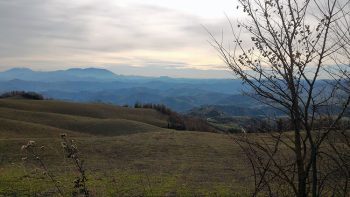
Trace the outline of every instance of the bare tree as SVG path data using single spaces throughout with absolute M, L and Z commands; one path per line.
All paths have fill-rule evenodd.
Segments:
M 212 34 L 212 44 L 217 50 L 225 63 L 233 72 L 248 87 L 246 93 L 256 99 L 283 112 L 289 116 L 293 130 L 292 134 L 288 133 L 273 133 L 267 138 L 263 137 L 256 139 L 249 135 L 234 139 L 242 147 L 250 162 L 254 172 L 255 184 L 254 196 L 261 192 L 267 193 L 271 196 L 278 196 L 291 194 L 302 197 L 310 195 L 315 196 L 332 193 L 347 196 L 349 192 L 346 185 L 341 192 L 328 182 L 334 174 L 334 170 L 328 162 L 336 163 L 340 158 L 334 160 L 324 157 L 322 153 L 334 156 L 339 155 L 332 146 L 336 143 L 327 143 L 330 137 L 336 137 L 338 132 L 336 125 L 342 120 L 350 101 L 350 93 L 348 88 L 349 78 L 348 72 L 349 64 L 344 64 L 347 55 L 343 55 L 342 63 L 336 58 L 341 50 L 349 52 L 349 24 L 347 18 L 350 10 L 343 9 L 350 4 L 349 0 L 243 0 L 239 0 L 239 6 L 247 15 L 245 22 L 237 22 L 237 27 L 229 20 L 231 26 L 234 46 L 226 46 L 223 40 L 219 40 Z M 340 170 L 345 166 L 334 165 Z M 250 41 L 244 41 L 249 35 Z M 322 123 L 322 127 L 317 126 Z

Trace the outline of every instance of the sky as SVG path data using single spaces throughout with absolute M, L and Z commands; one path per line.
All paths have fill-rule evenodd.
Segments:
M 234 0 L 113 0 L 0 0 L 0 71 L 16 67 L 26 67 L 36 70 L 46 71 L 80 67 L 96 67 L 108 69 L 118 74 L 133 75 L 182 77 L 199 78 L 226 78 L 232 76 L 221 60 L 215 50 L 208 42 L 210 38 L 204 27 L 215 35 L 220 35 L 222 30 L 227 28 L 228 23 L 225 14 L 231 17 L 239 17 L 240 15 L 235 8 L 237 4 Z

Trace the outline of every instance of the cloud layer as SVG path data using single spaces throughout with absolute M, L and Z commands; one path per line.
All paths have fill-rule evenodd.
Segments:
M 228 24 L 223 13 L 215 14 L 220 7 L 216 7 L 213 12 L 207 14 L 200 9 L 201 3 L 195 1 L 188 3 L 180 1 L 179 5 L 164 1 L 145 1 L 146 3 L 141 4 L 133 0 L 125 1 L 121 3 L 111 0 L 77 0 L 73 1 L 59 0 L 0 0 L 0 69 L 18 66 L 28 66 L 35 69 L 48 70 L 76 67 L 95 66 L 112 68 L 118 73 L 118 65 L 129 65 L 135 67 L 143 67 L 154 68 L 155 75 L 164 75 L 161 70 L 165 71 L 180 69 L 183 73 L 187 68 L 190 73 L 197 69 L 206 70 L 223 70 L 221 63 L 215 52 L 207 42 L 209 37 L 202 25 L 206 26 L 215 34 L 219 34 L 222 27 Z M 203 3 L 203 10 L 209 10 L 211 5 Z M 223 71 L 221 76 L 227 76 L 227 72 Z M 210 72 L 206 72 L 205 77 L 210 77 Z M 197 11 L 196 8 L 194 3 L 198 3 Z M 223 0 L 223 5 L 229 1 Z

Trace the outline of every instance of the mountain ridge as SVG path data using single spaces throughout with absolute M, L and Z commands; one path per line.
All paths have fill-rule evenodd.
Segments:
M 194 108 L 206 105 L 235 104 L 242 100 L 249 100 L 244 97 L 234 96 L 241 93 L 242 85 L 239 80 L 225 79 L 187 79 L 164 77 L 139 77 L 118 75 L 106 69 L 89 67 L 91 68 L 73 68 L 65 70 L 49 71 L 36 71 L 26 68 L 14 68 L 0 73 L 0 93 L 11 91 L 27 91 L 40 93 L 45 97 L 59 100 L 79 102 L 98 102 L 132 106 L 136 103 L 146 103 L 163 104 L 178 112 L 186 112 Z M 244 103 L 249 105 L 249 102 Z
M 75 81 L 80 80 L 84 81 L 99 80 L 114 80 L 120 76 L 106 69 L 96 68 L 90 67 L 92 68 L 71 68 L 66 70 L 46 71 L 35 71 L 31 69 L 27 68 L 17 67 L 19 68 L 14 68 L 1 72 L 0 73 L 0 80 L 9 80 L 18 79 L 30 81 Z

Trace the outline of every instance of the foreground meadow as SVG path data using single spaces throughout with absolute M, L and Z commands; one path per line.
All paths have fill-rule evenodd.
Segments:
M 246 191 L 248 179 L 242 156 L 238 147 L 232 146 L 232 141 L 224 135 L 207 133 L 168 131 L 164 132 L 144 133 L 113 137 L 75 137 L 81 156 L 85 161 L 88 180 L 88 187 L 93 195 L 98 196 L 169 196 L 177 195 L 184 196 L 209 195 L 230 196 L 236 194 L 243 195 Z M 0 195 L 9 196 L 21 196 L 25 195 L 32 196 L 51 196 L 55 191 L 54 186 L 34 159 L 22 161 L 22 158 L 27 156 L 20 150 L 21 145 L 26 143 L 27 139 L 0 139 L 1 158 L 0 167 Z M 67 194 L 71 192 L 74 178 L 77 174 L 71 161 L 64 157 L 64 153 L 61 147 L 59 138 L 34 138 L 36 144 L 45 146 L 41 153 L 43 160 L 60 185 Z
M 102 105 L 88 105 L 49 101 L 0 100 L 0 196 L 57 196 L 56 188 L 35 159 L 29 157 L 20 147 L 32 139 L 38 147 L 44 146 L 37 152 L 61 188 L 69 197 L 73 189 L 73 181 L 78 174 L 72 161 L 64 156 L 64 152 L 61 145 L 60 133 L 66 133 L 70 139 L 74 139 L 79 151 L 79 157 L 85 161 L 88 188 L 92 196 L 238 196 L 247 195 L 250 179 L 246 161 L 239 147 L 227 135 L 211 133 L 169 130 L 163 128 L 166 124 L 166 117 L 152 110 L 119 108 Z

